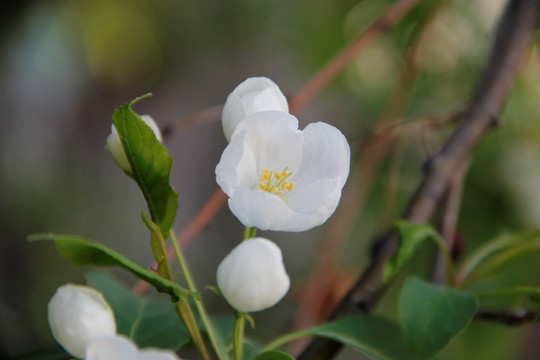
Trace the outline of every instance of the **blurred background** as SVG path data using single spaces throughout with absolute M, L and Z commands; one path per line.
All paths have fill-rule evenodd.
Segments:
M 178 234 L 216 190 L 214 169 L 226 144 L 217 115 L 186 122 L 186 116 L 224 103 L 228 93 L 249 76 L 266 76 L 275 81 L 286 95 L 293 96 L 323 66 L 395 1 L 388 0 L 334 1 L 236 0 L 232 1 L 64 0 L 6 1 L 0 14 L 0 104 L 2 111 L 0 127 L 0 349 L 12 354 L 53 343 L 46 317 L 46 305 L 57 287 L 67 282 L 83 283 L 85 270 L 65 263 L 50 243 L 27 243 L 28 234 L 48 231 L 77 234 L 105 244 L 147 267 L 151 262 L 147 230 L 139 219 L 145 204 L 136 185 L 118 169 L 104 148 L 114 108 L 149 91 L 153 96 L 133 106 L 137 113 L 151 115 L 161 127 L 176 125 L 164 142 L 173 157 L 171 181 L 179 193 L 179 209 L 174 228 Z M 355 58 L 338 77 L 299 113 L 300 126 L 322 120 L 340 128 L 352 144 L 352 173 L 344 190 L 346 199 L 328 224 L 304 233 L 261 233 L 280 245 L 293 285 L 285 300 L 272 309 L 254 315 L 258 326 L 247 334 L 262 343 L 300 324 L 306 326 L 319 320 L 365 266 L 372 237 L 395 221 L 418 181 L 422 161 L 443 142 L 453 126 L 446 124 L 435 128 L 424 126 L 426 119 L 452 113 L 467 102 L 485 62 L 497 20 L 506 0 L 425 0 L 386 35 L 379 38 Z M 458 227 L 465 254 L 501 234 L 537 228 L 540 221 L 540 65 L 537 46 L 531 44 L 516 84 L 505 107 L 502 126 L 488 134 L 477 148 L 466 180 Z M 490 323 L 475 323 L 442 352 L 442 359 L 540 359 L 539 329 L 531 325 L 512 328 Z M 225 206 L 210 225 L 184 249 L 200 288 L 215 284 L 215 271 L 219 262 L 241 238 L 244 229 Z M 501 285 L 540 285 L 540 264 L 537 253 L 527 257 L 492 282 Z M 374 167 L 362 167 L 371 150 L 369 143 L 380 129 L 402 123 L 404 131 L 396 135 Z M 396 298 L 401 286 L 398 280 L 391 288 L 375 312 L 391 318 L 396 316 Z M 429 272 L 431 251 L 427 246 L 406 270 L 424 276 Z M 229 310 L 224 302 L 209 292 L 202 293 L 212 313 L 225 315 Z M 109 271 L 132 286 L 135 280 L 121 272 Z M 320 281 L 322 287 L 306 298 L 304 290 Z M 338 359 L 359 359 L 356 353 L 345 350 Z M 321 261 L 322 249 L 331 249 L 326 257 Z M 324 304 L 307 304 L 315 297 Z

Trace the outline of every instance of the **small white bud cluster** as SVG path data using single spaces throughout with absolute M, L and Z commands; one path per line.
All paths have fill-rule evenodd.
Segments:
M 58 288 L 48 304 L 48 321 L 54 337 L 61 346 L 69 353 L 78 358 L 89 360 L 180 360 L 173 352 L 154 349 L 147 349 L 139 351 L 135 345 L 129 339 L 116 334 L 116 325 L 113 312 L 101 293 L 90 287 L 70 284 L 66 284 Z

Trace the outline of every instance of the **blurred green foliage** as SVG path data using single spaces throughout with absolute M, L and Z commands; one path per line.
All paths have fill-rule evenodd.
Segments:
M 75 233 L 98 239 L 141 264 L 149 264 L 152 258 L 147 245 L 147 231 L 138 219 L 144 204 L 135 186 L 128 183 L 103 148 L 113 109 L 140 94 L 152 91 L 155 97 L 137 107 L 138 113 L 151 113 L 161 126 L 205 108 L 223 103 L 228 93 L 245 78 L 256 75 L 270 76 L 288 96 L 294 94 L 303 84 L 394 1 L 385 0 L 339 1 L 226 1 L 68 0 L 46 1 L 34 0 L 12 9 L 9 25 L 0 27 L 3 60 L 0 66 L 2 116 L 0 138 L 0 350 L 19 352 L 53 342 L 46 321 L 46 305 L 55 288 L 68 281 L 83 283 L 83 271 L 62 262 L 52 248 L 24 242 L 28 234 L 45 231 Z M 341 128 L 352 144 L 354 168 L 361 142 L 373 135 L 374 127 L 395 99 L 396 83 L 414 67 L 414 80 L 401 94 L 405 105 L 393 122 L 412 122 L 462 106 L 469 99 L 484 63 L 503 0 L 427 1 L 364 51 L 299 115 L 300 122 L 327 121 Z M 532 45 L 522 65 L 518 79 L 503 112 L 501 126 L 488 134 L 476 149 L 464 188 L 458 226 L 466 254 L 500 235 L 538 228 L 540 221 L 540 105 L 540 62 L 537 45 Z M 452 128 L 451 123 L 438 129 L 402 137 L 392 148 L 400 154 L 396 165 L 386 158 L 339 256 L 340 271 L 356 274 L 365 266 L 371 238 L 400 214 L 418 179 L 426 150 L 435 151 Z M 164 142 L 174 158 L 171 179 L 179 194 L 179 214 L 174 228 L 182 229 L 215 189 L 214 168 L 225 144 L 218 121 L 210 124 L 186 127 Z M 538 359 L 537 328 L 530 326 L 511 328 L 489 323 L 475 322 L 442 352 L 442 359 Z M 295 287 L 284 303 L 256 317 L 257 323 L 264 324 L 251 332 L 254 338 L 268 339 L 290 328 L 302 282 L 308 279 L 323 231 L 319 229 L 304 235 L 267 233 L 283 247 Z M 215 266 L 241 236 L 242 229 L 226 209 L 186 250 L 200 287 L 215 284 Z M 494 279 L 477 285 L 481 288 L 540 284 L 538 253 L 532 253 Z M 376 312 L 396 316 L 396 299 L 406 274 L 426 275 L 431 265 L 431 247 L 415 255 L 381 302 Z M 215 314 L 228 309 L 213 295 L 203 294 Z M 522 304 L 517 300 L 507 299 L 493 304 L 511 309 Z M 397 165 L 398 185 L 391 189 L 388 179 L 394 176 Z

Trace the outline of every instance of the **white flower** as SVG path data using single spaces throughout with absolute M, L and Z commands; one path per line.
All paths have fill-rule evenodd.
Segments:
M 113 335 L 116 333 L 116 325 L 113 313 L 110 307 L 101 294 L 97 291 L 89 287 L 70 284 L 66 284 L 58 288 L 48 304 L 48 320 L 54 337 L 65 350 L 76 357 L 83 358 L 87 344 L 94 339 L 104 336 Z
M 129 339 L 123 336 L 108 336 L 99 338 L 93 341 L 86 347 L 85 360 L 180 360 L 178 356 L 171 351 L 154 349 L 148 349 L 138 350 L 135 344 Z
M 274 305 L 284 297 L 290 287 L 290 280 L 287 274 L 283 263 L 281 251 L 277 245 L 265 238 L 253 238 L 244 241 L 233 249 L 220 264 L 217 271 L 217 281 L 220 291 L 231 306 L 241 312 L 250 312 L 263 310 Z
M 337 128 L 325 123 L 314 123 L 309 125 L 302 131 L 298 130 L 298 120 L 293 116 L 285 112 L 267 111 L 251 115 L 238 125 L 216 168 L 216 181 L 228 196 L 230 209 L 245 226 L 267 230 L 290 231 L 296 232 L 306 230 L 325 222 L 337 207 L 341 196 L 341 192 L 349 173 L 350 148 L 343 134 Z
M 222 116 L 222 123 L 225 136 L 229 142 L 238 123 L 250 115 L 257 112 L 273 110 L 278 111 L 288 112 L 288 104 L 286 99 L 277 85 L 271 80 L 265 77 L 253 77 L 247 79 L 235 88 L 229 95 L 223 109 Z
M 127 158 L 117 131 L 113 124 L 111 127 L 111 132 L 107 139 L 105 148 L 109 151 L 116 163 L 122 170 L 128 174 L 132 175 L 131 167 Z M 146 115 L 141 115 L 140 117 L 144 122 L 154 133 L 158 141 L 162 143 L 162 135 L 160 130 L 158 126 L 155 122 L 150 116 Z

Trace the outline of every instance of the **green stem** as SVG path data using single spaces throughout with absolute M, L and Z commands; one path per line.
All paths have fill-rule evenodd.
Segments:
M 200 317 L 206 329 L 207 334 L 210 341 L 219 360 L 223 360 L 226 359 L 218 342 L 213 325 L 208 315 L 202 300 L 193 299 Z M 171 229 L 170 236 L 173 248 L 188 288 L 192 291 L 197 292 L 197 289 L 182 251 L 177 242 L 174 232 Z
M 246 240 L 255 237 L 257 229 L 256 227 L 245 227 L 244 233 L 244 237 L 243 240 Z
M 182 296 L 175 304 L 176 309 L 188 331 L 199 354 L 203 359 L 208 360 L 210 359 L 210 357 L 204 343 L 204 341 L 200 332 L 197 325 L 197 322 L 193 313 L 187 297 Z
M 233 360 L 242 360 L 243 352 L 243 346 L 244 324 L 245 324 L 244 319 L 244 314 L 242 313 L 235 312 L 235 317 L 233 329 L 233 355 L 234 353 Z
M 209 355 L 198 327 L 197 322 L 190 305 L 187 296 L 180 296 L 178 301 L 175 304 L 176 310 L 184 324 L 200 356 L 206 360 L 210 359 Z M 162 260 L 164 265 L 163 269 L 165 273 L 160 275 L 164 275 L 167 279 L 172 280 L 172 274 L 170 266 L 167 256 L 164 256 Z M 165 254 L 166 252 L 165 242 L 162 236 L 159 236 L 159 245 L 161 254 Z
M 303 331 L 296 331 L 298 332 L 294 332 L 287 334 L 281 336 L 272 341 L 264 347 L 261 351 L 261 352 L 265 351 L 272 350 L 286 343 L 302 338 L 309 336 L 311 335 Z

